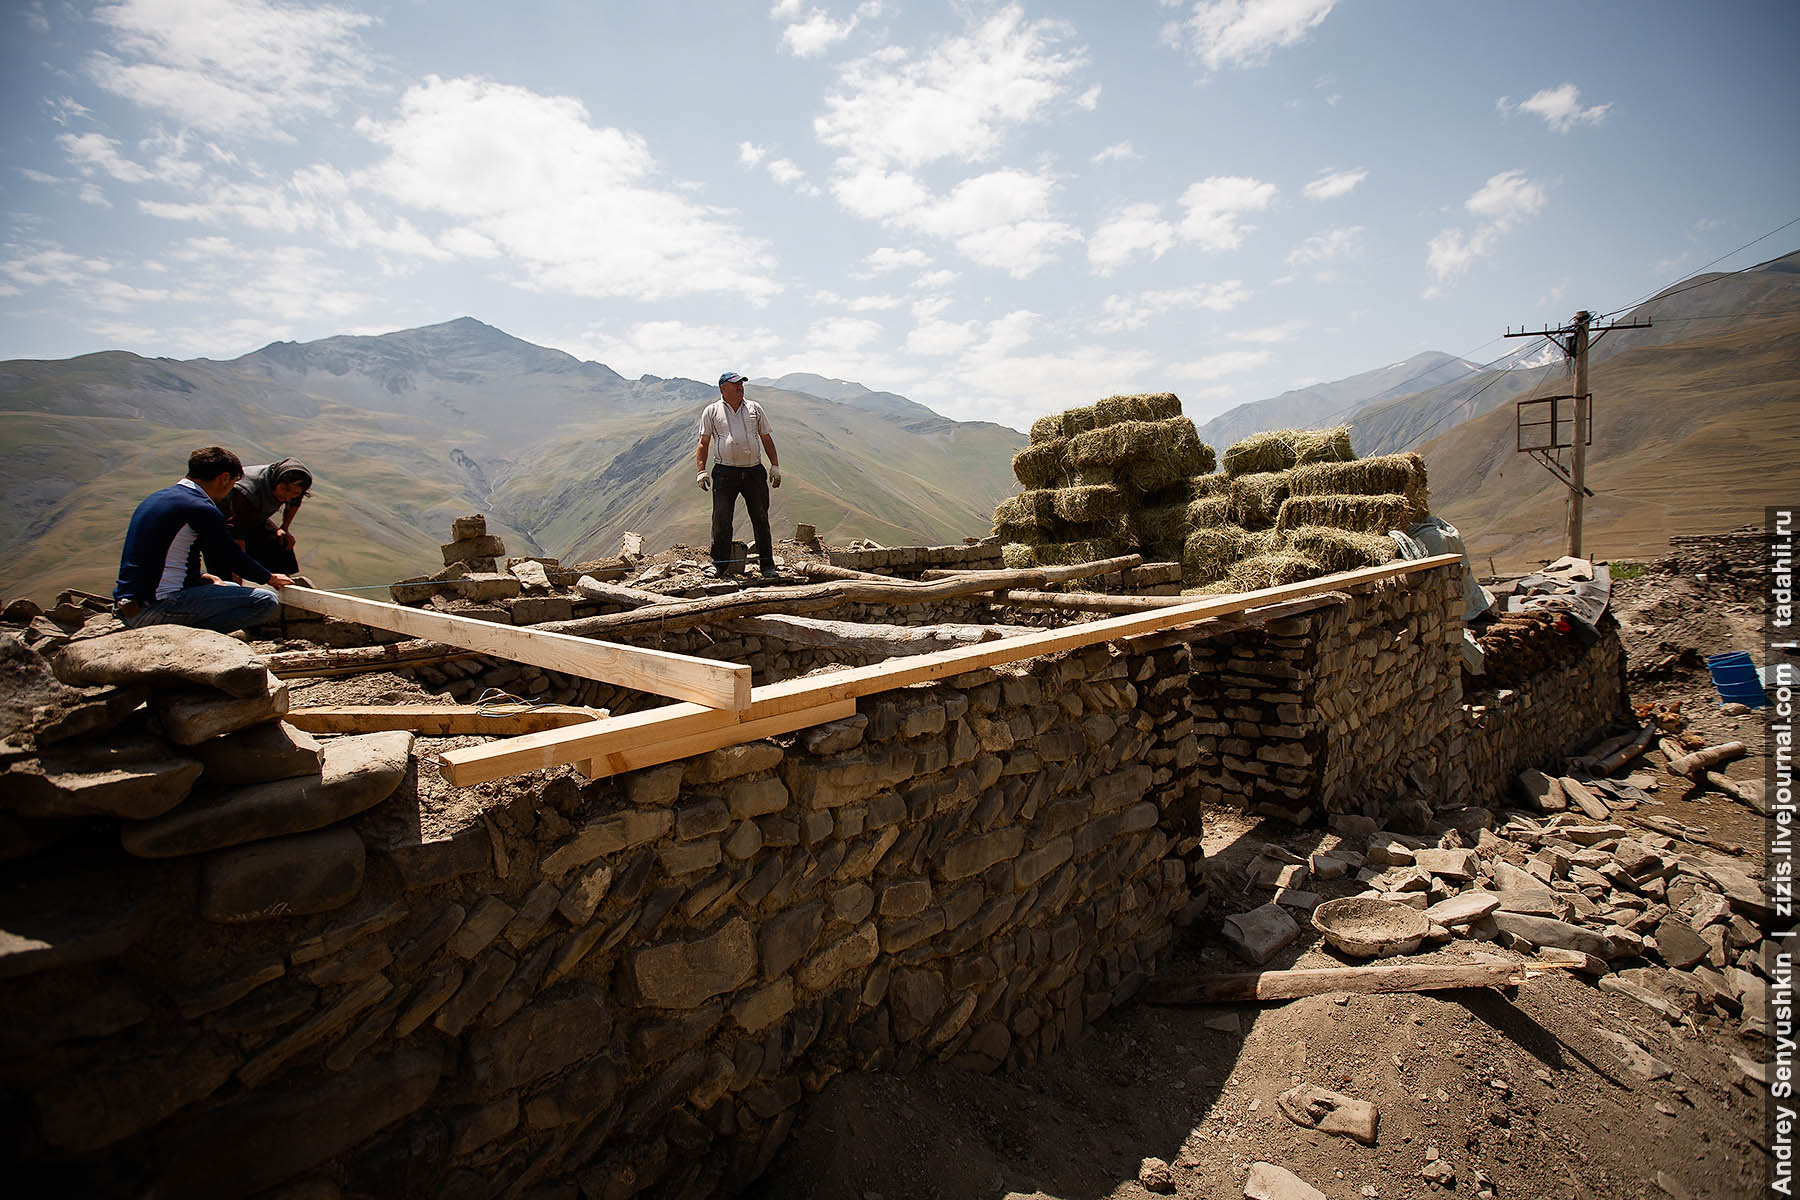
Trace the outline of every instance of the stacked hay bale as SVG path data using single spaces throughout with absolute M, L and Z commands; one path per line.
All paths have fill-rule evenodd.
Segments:
M 1032 427 L 1030 444 L 1013 459 L 1014 474 L 1025 489 L 996 508 L 994 532 L 1001 538 L 1007 567 L 1064 566 L 1136 551 L 1150 561 L 1178 559 L 1187 533 L 1186 507 L 1196 497 L 1195 478 L 1206 476 L 1215 466 L 1214 450 L 1200 442 L 1192 421 L 1181 415 L 1180 400 L 1170 393 L 1115 396 L 1039 419 Z
M 1398 556 L 1398 546 L 1385 532 L 1406 528 L 1426 514 L 1428 501 L 1424 460 L 1412 453 L 1356 460 L 1346 426 L 1322 430 L 1273 431 L 1246 438 L 1225 451 L 1222 476 L 1186 512 L 1192 529 L 1183 551 L 1184 579 L 1189 588 L 1212 592 L 1254 590 L 1382 563 Z

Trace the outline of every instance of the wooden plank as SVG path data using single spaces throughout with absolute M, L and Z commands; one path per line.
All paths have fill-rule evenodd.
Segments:
M 854 715 L 857 706 L 853 699 L 835 701 L 809 708 L 654 742 L 635 745 L 577 764 L 577 769 L 589 778 L 596 779 L 684 758 L 729 746 L 759 739 Z
M 571 728 L 521 736 L 505 742 L 449 751 L 441 756 L 446 780 L 461 786 L 541 768 L 599 758 L 634 744 L 663 741 L 860 696 L 1113 639 L 1162 630 L 1205 619 L 1459 563 L 1460 555 L 1444 555 L 1420 560 L 1403 561 L 1254 592 L 1208 598 L 1150 612 L 1132 614 L 828 674 L 800 678 L 756 688 L 748 708 L 738 713 L 720 713 L 693 705 L 672 705 Z
M 508 626 L 293 585 L 282 590 L 282 602 L 290 607 L 356 622 L 582 677 L 731 711 L 747 708 L 752 685 L 750 667 L 594 640 L 535 628 Z
M 280 679 L 329 677 L 416 666 L 475 657 L 474 652 L 446 646 L 436 642 L 415 640 L 385 645 L 317 650 L 279 652 L 263 656 L 268 669 Z
M 1512 986 L 1525 982 L 1528 976 L 1523 963 L 1504 961 L 1473 964 L 1408 964 L 1266 971 L 1151 980 L 1143 993 L 1146 1003 L 1163 1005 L 1216 1004 L 1284 1000 L 1335 993 L 1368 994 Z M 1562 964 L 1535 964 L 1540 969 L 1562 969 Z
M 608 710 L 575 706 L 551 705 L 532 706 L 511 704 L 492 706 L 450 704 L 383 705 L 375 706 L 330 705 L 290 710 L 283 718 L 286 723 L 311 733 L 338 734 L 406 730 L 425 736 L 479 735 L 488 736 L 511 736 L 588 723 L 607 717 Z

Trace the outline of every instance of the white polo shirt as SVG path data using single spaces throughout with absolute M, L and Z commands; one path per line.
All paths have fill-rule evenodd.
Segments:
M 747 399 L 735 411 L 721 398 L 705 408 L 700 423 L 700 435 L 711 437 L 715 461 L 720 465 L 743 468 L 757 466 L 763 458 L 759 435 L 772 435 L 772 429 L 760 405 Z

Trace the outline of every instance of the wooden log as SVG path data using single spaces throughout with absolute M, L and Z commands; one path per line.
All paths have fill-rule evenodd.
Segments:
M 1165 1005 L 1219 1004 L 1285 1000 L 1335 993 L 1369 994 L 1512 986 L 1525 982 L 1529 976 L 1523 964 L 1514 962 L 1489 962 L 1474 964 L 1403 964 L 1219 974 L 1185 978 L 1153 979 L 1146 986 L 1144 995 L 1147 1003 Z M 1544 965 L 1558 970 L 1561 964 Z
M 1147 633 L 1414 573 L 1461 564 L 1460 556 L 1442 555 L 1420 560 L 1406 560 L 1247 593 L 1205 598 L 1152 612 L 1125 615 L 910 658 L 756 687 L 750 707 L 742 713 L 723 713 L 684 703 L 595 722 L 592 726 L 526 735 L 506 741 L 448 751 L 442 757 L 445 779 L 462 786 L 550 766 L 584 761 L 631 746 L 729 727 L 745 721 L 961 674 L 981 668 Z
M 914 626 L 834 621 L 782 615 L 735 618 L 722 624 L 729 632 L 774 638 L 793 645 L 836 650 L 855 655 L 885 658 L 922 654 L 964 645 L 972 645 L 1033 632 L 1029 627 L 1002 625 L 946 624 Z
M 343 734 L 407 729 L 423 736 L 481 735 L 486 736 L 510 736 L 592 722 L 610 715 L 603 709 L 556 705 L 501 705 L 422 704 L 414 705 L 353 706 L 331 705 L 289 710 L 282 720 L 310 733 Z
M 620 604 L 632 608 L 676 602 L 679 598 L 648 590 L 599 580 L 590 575 L 583 575 L 577 581 L 575 589 L 588 599 Z
M 1123 571 L 1143 565 L 1142 555 L 1130 554 L 1111 558 L 1066 566 L 1048 566 L 1035 568 L 1046 576 L 1046 582 L 1060 583 Z M 930 580 L 1007 574 L 1008 570 L 1003 568 L 945 569 L 933 568 L 921 572 L 920 579 Z
M 1747 746 L 1742 741 L 1732 741 L 1701 749 L 1671 760 L 1667 763 L 1669 771 L 1693 779 L 1700 779 L 1709 768 L 1744 757 L 1747 753 Z
M 590 679 L 735 712 L 748 706 L 751 688 L 750 667 L 594 640 L 556 631 L 549 626 L 515 627 L 292 585 L 282 591 L 282 602 L 293 608 L 357 622 Z
M 1056 593 L 1025 589 L 1002 589 L 992 594 L 995 602 L 1024 608 L 1057 611 L 1126 613 L 1157 610 L 1190 602 L 1191 598 L 1176 596 L 1141 596 L 1083 592 Z
M 1726 795 L 1752 808 L 1765 816 L 1769 814 L 1769 807 L 1766 801 L 1763 782 L 1759 780 L 1735 781 L 1717 771 L 1707 770 L 1704 775 L 1705 781 Z
M 1655 726 L 1645 726 L 1634 736 L 1627 735 L 1628 740 L 1604 754 L 1590 757 L 1590 769 L 1595 774 L 1604 776 L 1612 774 L 1647 750 L 1655 735 Z
M 1617 813 L 1617 817 L 1621 820 L 1636 824 L 1675 839 L 1706 847 L 1740 857 L 1748 853 L 1744 847 L 1728 844 L 1706 836 L 1680 824 L 1650 815 L 1640 815 L 1632 813 Z
M 263 656 L 268 669 L 279 678 L 329 677 L 402 668 L 477 657 L 475 652 L 430 641 L 413 640 L 385 645 L 314 651 L 286 651 Z

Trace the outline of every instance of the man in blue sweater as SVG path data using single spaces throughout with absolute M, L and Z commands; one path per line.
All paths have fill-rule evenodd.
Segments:
M 275 590 L 294 583 L 288 575 L 272 572 L 239 549 L 217 504 L 244 473 L 240 460 L 230 450 L 215 446 L 195 450 L 189 457 L 185 478 L 150 495 L 136 507 L 128 527 L 114 597 L 116 614 L 130 628 L 167 623 L 231 632 L 268 620 L 280 605 Z M 211 570 L 271 586 L 250 587 L 229 583 L 201 568 L 202 554 Z

